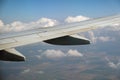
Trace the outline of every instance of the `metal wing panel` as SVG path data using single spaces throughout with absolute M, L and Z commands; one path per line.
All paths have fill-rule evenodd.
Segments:
M 11 38 L 8 39 L 4 39 L 0 40 L 0 45 L 5 44 L 17 42 L 13 39 Z
M 38 36 L 40 35 L 35 34 L 31 34 L 31 35 L 17 36 L 18 37 L 6 38 L 8 39 L 4 38 L 6 39 L 1 39 L 0 42 L 0 50 L 8 48 L 20 46 L 24 45 L 38 42 L 42 41 L 42 39 Z

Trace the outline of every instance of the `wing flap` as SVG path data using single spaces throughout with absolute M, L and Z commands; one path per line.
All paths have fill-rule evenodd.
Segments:
M 9 61 L 25 61 L 25 56 L 23 55 L 19 52 L 13 48 L 10 49 L 0 50 L 0 60 Z
M 86 38 L 80 36 L 76 34 L 76 35 L 65 36 L 61 37 L 48 40 L 43 41 L 50 44 L 59 45 L 81 45 L 90 44 L 90 41 Z

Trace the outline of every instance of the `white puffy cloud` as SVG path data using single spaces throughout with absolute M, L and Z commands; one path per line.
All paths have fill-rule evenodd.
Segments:
M 0 33 L 2 31 L 4 24 L 2 20 L 0 20 Z
M 37 59 L 41 59 L 43 58 L 39 55 L 35 55 L 35 56 Z
M 20 21 L 15 21 L 11 23 L 7 24 L 3 24 L 5 23 L 1 20 L 0 21 L 0 33 L 9 32 L 13 32 L 27 30 L 36 28 L 45 27 L 51 27 L 59 24 L 60 23 L 56 20 L 47 18 L 41 18 L 36 21 L 25 23 L 24 23 Z M 89 19 L 88 17 L 82 16 L 76 16 L 74 17 L 70 16 L 66 18 L 65 21 L 65 22 L 70 23 L 74 22 L 78 22 Z M 114 25 L 111 26 L 113 27 L 105 28 L 113 31 L 119 31 L 120 29 L 120 25 L 118 24 L 114 24 Z
M 3 26 L 4 26 L 4 24 L 2 20 L 0 20 L 0 27 Z
M 58 24 L 58 21 L 56 20 L 46 18 L 43 18 L 39 19 L 36 23 L 44 27 L 50 27 L 55 25 Z
M 99 40 L 103 42 L 114 41 L 115 39 L 111 37 L 107 36 L 101 36 L 96 38 L 98 39 L 96 40 Z
M 40 74 L 44 74 L 46 72 L 42 71 L 37 71 L 36 73 Z
M 89 18 L 84 16 L 76 16 L 74 17 L 70 16 L 66 18 L 65 21 L 65 22 L 69 23 L 78 22 L 86 20 L 90 19 Z
M 43 51 L 41 50 L 36 50 L 40 53 Z
M 101 32 L 106 32 L 110 33 L 114 31 L 107 31 L 107 29 L 100 29 L 98 30 L 92 31 L 88 31 L 89 37 L 92 43 L 103 42 L 115 41 L 116 40 L 114 36 L 110 36 L 108 35 L 102 36 L 105 35 Z M 101 35 L 101 33 L 102 33 L 102 34 Z
M 67 55 L 63 54 L 65 53 L 60 50 L 53 50 L 55 49 L 49 50 L 49 49 L 45 51 L 44 51 L 42 55 L 43 56 L 50 59 L 59 58 L 65 57 Z
M 11 27 L 12 31 L 22 31 L 25 27 L 24 23 L 23 23 L 19 21 L 14 21 L 16 22 L 11 23 Z
M 66 53 L 60 50 L 48 49 L 46 50 L 40 55 L 36 55 L 37 58 L 40 59 L 45 58 L 43 57 L 50 59 L 58 59 L 68 57 L 82 57 L 83 55 L 83 54 L 76 50 L 71 50 L 73 49 L 68 50 Z
M 114 24 L 109 27 L 105 28 L 108 30 L 113 31 L 120 31 L 120 23 L 118 24 Z
M 9 32 L 14 32 L 26 30 L 37 28 L 44 27 L 51 27 L 56 25 L 60 23 L 56 20 L 47 18 L 40 18 L 39 20 L 27 23 L 24 23 L 20 21 L 15 21 L 9 24 L 4 24 L 2 20 L 0 20 L 0 33 Z M 88 19 L 89 18 L 81 16 L 77 16 L 75 17 L 68 17 L 65 21 L 69 23 L 72 22 L 76 22 Z
M 109 62 L 108 65 L 112 68 L 117 68 L 117 65 L 112 62 Z
M 74 50 L 70 49 L 67 53 L 66 55 L 68 56 L 77 57 L 82 57 L 84 55 L 76 50 Z
M 116 69 L 120 68 L 120 60 L 118 61 L 119 62 L 115 64 L 114 62 L 110 61 L 108 57 L 104 58 L 108 61 L 108 66 L 112 68 Z
M 22 71 L 23 74 L 26 73 L 30 72 L 30 69 L 29 68 Z
M 2 21 L 1 19 L 0 21 L 0 33 L 11 32 L 16 32 L 26 30 L 38 28 L 43 27 L 50 27 L 54 26 L 58 24 L 58 21 L 53 19 L 46 18 L 42 18 L 38 20 L 33 22 L 25 23 L 19 21 L 15 21 L 9 24 L 6 24 L 6 26 Z M 1 26 L 3 26 L 4 24 L 4 27 Z
M 23 23 L 19 21 L 14 21 L 16 22 L 11 23 L 11 27 L 12 25 L 14 27 L 23 25 Z
M 6 25 L 2 22 L 0 20 L 0 25 L 4 27 L 0 28 L 0 33 L 8 32 L 12 32 L 15 31 L 13 32 L 20 31 L 24 30 L 25 26 L 25 24 L 19 21 L 14 21 L 13 23 L 7 24 Z

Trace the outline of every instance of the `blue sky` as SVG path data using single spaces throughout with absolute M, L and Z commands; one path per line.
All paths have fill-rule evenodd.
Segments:
M 27 22 L 36 20 L 42 17 L 52 18 L 53 19 L 62 20 L 66 18 L 68 16 L 74 16 L 81 15 L 91 17 L 96 17 L 109 15 L 116 14 L 120 13 L 120 1 L 118 0 L 0 0 L 1 5 L 0 8 L 0 19 L 4 21 L 5 23 L 9 23 L 15 21 L 20 21 Z

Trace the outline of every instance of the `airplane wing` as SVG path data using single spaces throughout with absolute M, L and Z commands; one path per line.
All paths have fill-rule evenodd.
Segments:
M 76 35 L 76 33 L 83 32 L 98 28 L 109 26 L 115 24 L 120 23 L 120 15 L 116 15 L 112 16 L 102 17 L 99 18 L 91 19 L 84 21 L 83 21 L 76 23 L 63 25 L 54 27 L 42 28 L 31 30 L 25 31 L 14 33 L 12 33 L 0 34 L 0 58 L 1 60 L 12 61 L 23 61 L 25 60 L 25 56 L 23 55 L 14 48 L 16 47 L 26 45 L 43 41 L 47 43 L 58 45 L 79 45 L 90 44 L 90 41 L 86 38 Z

